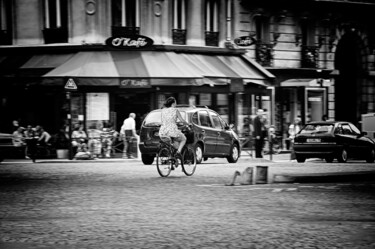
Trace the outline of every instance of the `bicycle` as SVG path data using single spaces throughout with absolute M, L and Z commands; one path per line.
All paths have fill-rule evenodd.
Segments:
M 161 137 L 159 148 L 157 153 L 156 162 L 158 172 L 161 177 L 168 177 L 172 170 L 177 169 L 180 160 L 181 167 L 183 172 L 188 176 L 192 176 L 195 171 L 197 162 L 195 152 L 191 146 L 185 145 L 183 148 L 181 155 L 182 158 L 176 158 L 177 149 L 173 146 L 173 140 L 169 137 Z

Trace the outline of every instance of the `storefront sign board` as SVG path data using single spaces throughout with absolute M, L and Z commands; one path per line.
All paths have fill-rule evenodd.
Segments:
M 151 85 L 149 80 L 147 79 L 124 79 L 120 81 L 120 87 L 123 88 L 151 88 Z
M 146 48 L 152 46 L 154 41 L 150 38 L 145 36 L 139 35 L 123 35 L 125 36 L 117 37 L 111 37 L 106 40 L 106 44 L 109 46 L 120 49 L 139 49 Z

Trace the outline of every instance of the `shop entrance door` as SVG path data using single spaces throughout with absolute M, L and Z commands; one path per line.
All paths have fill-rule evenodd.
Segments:
M 136 120 L 136 130 L 139 131 L 142 122 L 147 113 L 151 111 L 150 107 L 151 101 L 151 93 L 117 93 L 114 98 L 114 110 L 116 118 L 116 131 L 120 131 L 122 125 L 124 120 L 128 117 L 131 112 L 136 114 L 135 122 Z
M 326 105 L 326 89 L 318 88 L 306 88 L 305 90 L 306 102 L 307 102 L 306 109 L 307 109 L 305 113 L 306 115 L 306 124 L 307 122 L 316 121 L 321 121 L 323 115 L 327 114 L 326 111 L 327 110 Z

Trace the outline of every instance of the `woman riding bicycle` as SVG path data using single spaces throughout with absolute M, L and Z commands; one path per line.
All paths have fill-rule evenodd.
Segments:
M 170 97 L 165 101 L 163 109 L 161 111 L 161 126 L 159 132 L 160 137 L 169 137 L 174 139 L 174 141 L 179 143 L 177 150 L 177 155 L 181 157 L 181 152 L 186 142 L 186 137 L 178 128 L 177 124 L 177 120 L 184 122 L 187 126 L 188 124 L 182 117 L 179 111 L 176 107 L 177 102 L 175 98 L 174 97 Z

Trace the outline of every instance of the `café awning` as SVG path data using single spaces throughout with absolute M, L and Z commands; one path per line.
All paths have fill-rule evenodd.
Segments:
M 47 73 L 43 77 L 48 80 L 44 81 L 45 84 L 54 84 L 51 79 L 71 77 L 77 79 L 80 85 L 120 85 L 123 80 L 133 79 L 138 80 L 146 80 L 152 85 L 177 85 L 230 84 L 232 79 L 243 79 L 245 83 L 253 83 L 266 86 L 268 81 L 274 77 L 272 74 L 260 70 L 258 65 L 247 58 L 235 55 L 207 55 L 201 54 L 152 51 L 99 51 L 91 52 L 78 52 L 64 63 Z

